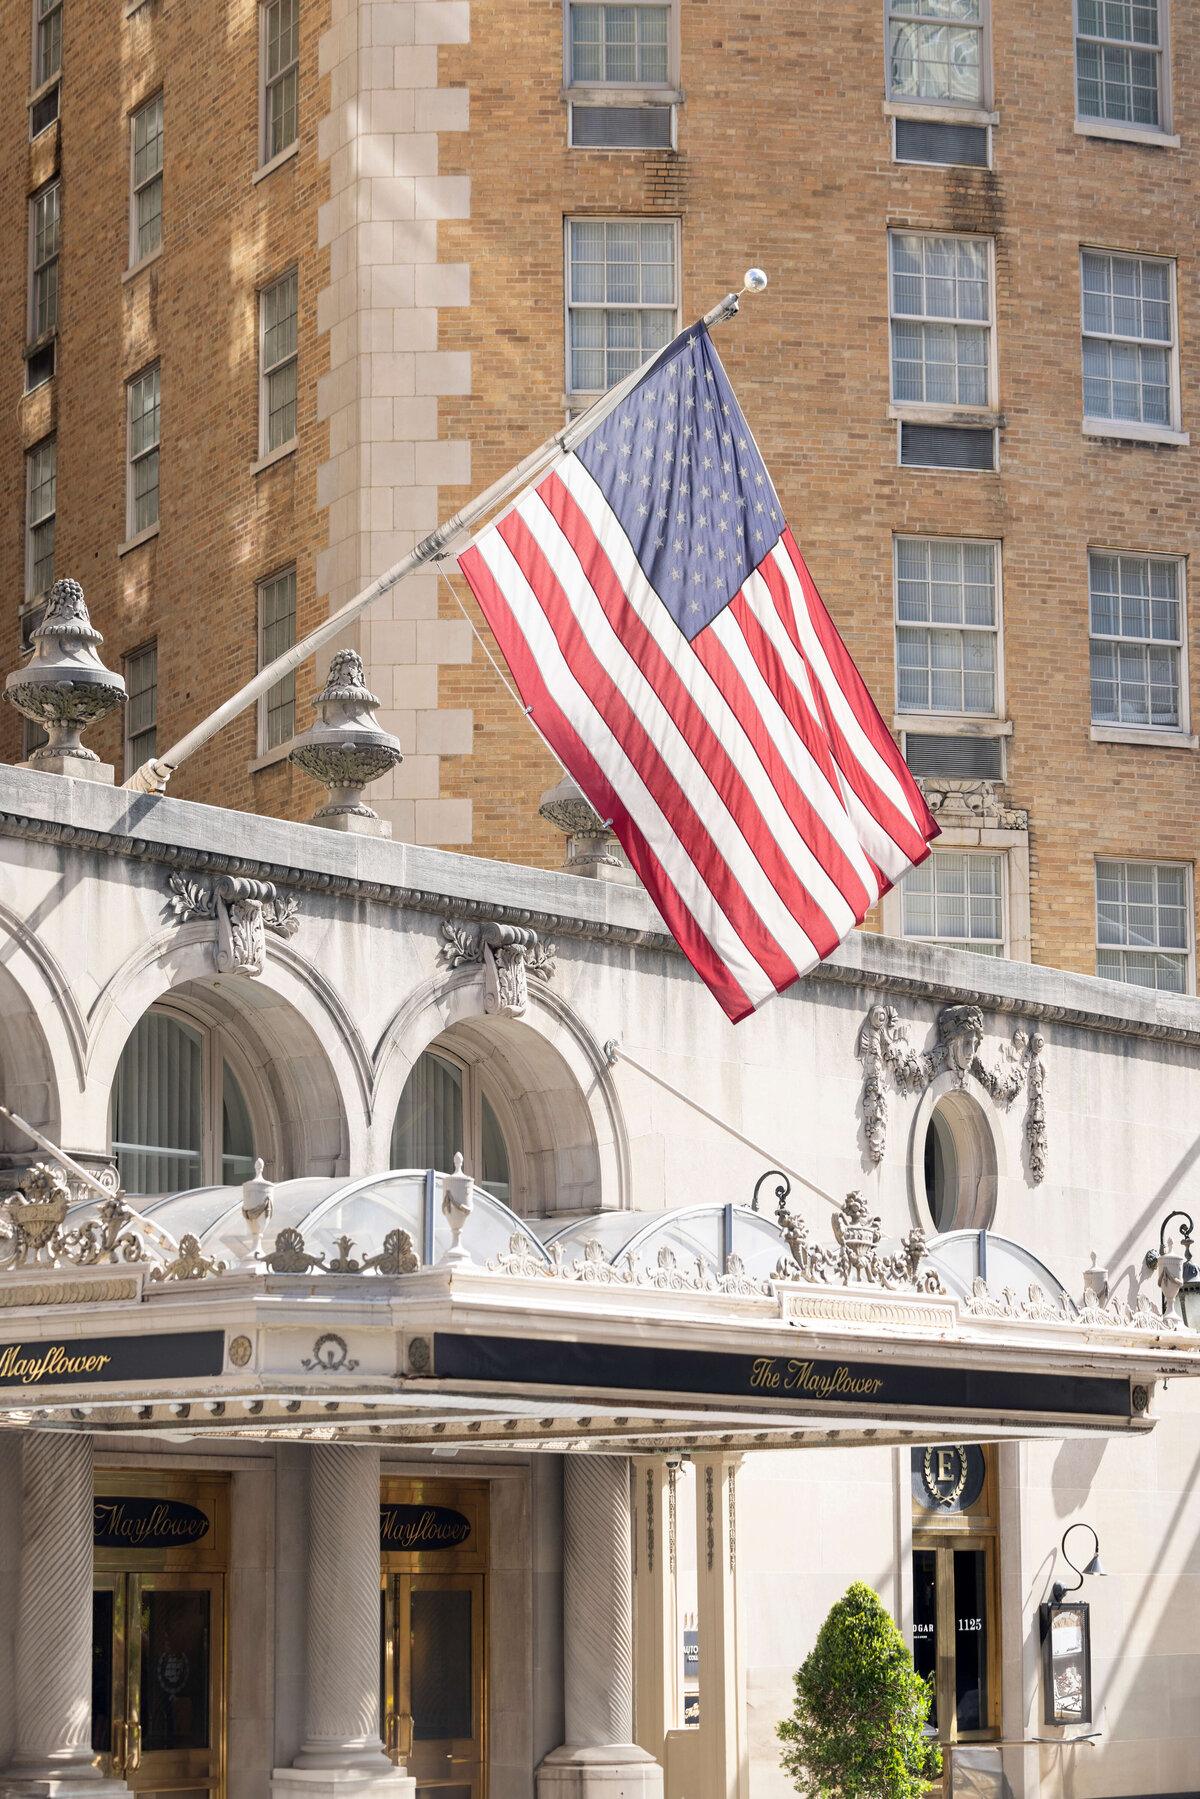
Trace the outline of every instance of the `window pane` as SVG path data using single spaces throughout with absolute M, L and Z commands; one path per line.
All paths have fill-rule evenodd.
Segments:
M 296 614 L 295 571 L 291 570 L 260 586 L 261 650 L 261 667 L 293 646 L 296 640 Z M 268 691 L 265 702 L 265 750 L 289 741 L 295 732 L 295 671 L 291 671 Z
M 296 435 L 297 366 L 294 360 L 268 376 L 268 422 L 267 449 L 271 450 L 291 441 Z
M 675 228 L 669 223 L 631 221 L 572 221 L 569 230 L 569 380 L 573 391 L 596 391 L 621 379 L 671 340 L 675 326 Z
M 60 4 L 39 0 L 38 11 L 36 73 L 35 85 L 39 87 L 59 73 L 61 66 L 61 39 L 62 9 Z
M 199 1185 L 202 1179 L 203 1045 L 199 1031 L 169 1015 L 150 1011 L 138 1021 L 122 1052 L 113 1089 L 113 1143 L 122 1185 L 132 1195 L 165 1193 Z
M 417 1059 L 402 1094 L 393 1130 L 391 1157 L 393 1169 L 433 1168 L 443 1171 L 453 1170 L 455 1153 L 464 1150 L 461 1070 L 432 1052 L 425 1052 Z
M 890 39 L 890 76 L 893 95 L 932 102 L 954 102 L 979 105 L 982 95 L 980 65 L 980 29 L 956 25 L 908 22 L 893 15 Z
M 987 954 L 1002 954 L 1003 938 L 1002 857 L 934 851 L 923 865 L 906 875 L 902 884 L 903 935 L 921 937 Z
M 298 26 L 299 0 L 273 0 L 266 9 L 267 77 L 269 82 L 298 60 Z
M 222 1182 L 232 1185 L 240 1184 L 251 1178 L 254 1172 L 254 1139 L 249 1110 L 241 1087 L 227 1061 L 223 1065 L 222 1122 Z
M 133 465 L 134 493 L 134 507 L 133 528 L 134 534 L 148 528 L 158 521 L 159 475 L 159 452 L 154 448 Z
M 486 1095 L 481 1093 L 482 1185 L 495 1197 L 507 1204 L 511 1203 L 511 1184 L 508 1152 L 502 1128 Z
M 1187 872 L 1181 865 L 1096 862 L 1097 972 L 1105 977 L 1169 991 L 1186 990 L 1190 933 Z

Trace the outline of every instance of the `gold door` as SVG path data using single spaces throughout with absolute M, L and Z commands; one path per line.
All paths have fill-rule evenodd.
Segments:
M 416 1781 L 418 1795 L 431 1799 L 484 1799 L 484 1577 L 479 1574 L 413 1575 L 391 1574 L 385 1592 L 385 1713 L 388 1750 Z
M 140 1474 L 107 1476 L 96 1496 L 96 1539 L 93 1608 L 93 1748 L 103 1773 L 124 1779 L 134 1793 L 154 1799 L 224 1799 L 227 1496 L 224 1481 Z

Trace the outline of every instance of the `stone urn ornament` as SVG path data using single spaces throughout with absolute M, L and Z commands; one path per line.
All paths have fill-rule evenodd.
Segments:
M 567 837 L 564 869 L 576 875 L 630 885 L 636 884 L 637 878 L 611 826 L 598 815 L 572 776 L 564 773 L 562 781 L 541 796 L 538 813 Z
M 250 1235 L 250 1249 L 238 1265 L 241 1270 L 259 1273 L 263 1271 L 262 1245 L 266 1226 L 273 1214 L 273 1184 L 264 1177 L 264 1160 L 258 1156 L 254 1163 L 254 1173 L 252 1178 L 243 1183 L 241 1210 Z
M 451 1244 L 439 1261 L 439 1266 L 452 1268 L 470 1266 L 472 1258 L 461 1242 L 464 1229 L 473 1211 L 473 1178 L 463 1172 L 463 1156 L 461 1151 L 455 1153 L 453 1173 L 443 1177 L 442 1211 L 451 1228 Z
M 380 700 L 366 688 L 362 657 L 348 648 L 333 655 L 325 685 L 311 703 L 320 716 L 294 743 L 289 759 L 328 789 L 328 797 L 309 822 L 327 828 L 382 837 L 391 836 L 391 827 L 362 801 L 362 787 L 384 774 L 403 759 L 399 740 L 382 730 L 373 714 Z
M 32 654 L 24 667 L 7 675 L 3 697 L 21 713 L 48 733 L 48 742 L 33 751 L 24 766 L 39 771 L 112 784 L 115 770 L 82 744 L 80 733 L 127 701 L 123 678 L 103 666 L 96 648 L 104 639 L 91 623 L 81 586 L 71 579 L 55 581 L 40 624 L 32 633 Z

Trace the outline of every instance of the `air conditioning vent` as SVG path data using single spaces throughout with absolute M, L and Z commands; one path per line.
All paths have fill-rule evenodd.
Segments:
M 571 142 L 574 147 L 619 148 L 670 148 L 672 144 L 671 106 L 653 106 L 637 107 L 571 105 L 570 109 L 571 121 Z
M 934 164 L 989 167 L 988 127 L 911 119 L 895 119 L 895 160 Z
M 995 434 L 992 428 L 972 428 L 901 423 L 900 463 L 909 466 L 971 470 L 992 470 L 995 466 Z
M 1003 780 L 1003 740 L 998 737 L 961 737 L 905 733 L 905 759 L 913 775 L 962 779 Z

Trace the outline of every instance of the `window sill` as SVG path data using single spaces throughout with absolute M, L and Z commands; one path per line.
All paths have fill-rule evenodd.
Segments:
M 1006 420 L 1004 413 L 988 408 L 970 408 L 912 403 L 893 403 L 888 406 L 888 419 L 915 424 L 1000 429 L 1005 428 Z
M 886 100 L 881 104 L 884 117 L 907 119 L 940 123 L 990 126 L 999 124 L 1000 115 L 996 112 L 964 106 L 959 107 L 900 100 Z
M 164 247 L 160 244 L 156 249 L 150 252 L 136 263 L 130 266 L 121 276 L 122 283 L 127 283 L 133 280 L 145 270 L 161 258 Z
M 1180 731 L 1158 730 L 1147 728 L 1100 725 L 1093 724 L 1090 729 L 1091 740 L 1098 743 L 1123 744 L 1173 750 L 1195 750 L 1200 747 L 1200 737 Z
M 1188 447 L 1191 434 L 1162 427 L 1127 421 L 1090 419 L 1085 418 L 1081 425 L 1082 434 L 1086 437 L 1117 439 Z
M 248 772 L 256 773 L 278 764 L 287 759 L 296 740 L 293 736 L 285 742 L 263 753 L 248 763 Z
M 125 19 L 129 19 L 144 8 L 151 3 L 151 0 L 127 0 L 124 12 Z
M 593 86 L 582 85 L 564 86 L 558 91 L 561 103 L 591 106 L 619 106 L 634 107 L 646 105 L 683 104 L 686 96 L 683 88 L 633 84 L 620 84 Z
M 299 146 L 298 139 L 260 167 L 252 175 L 252 185 L 256 185 L 289 161 L 298 156 Z
M 1014 728 L 1012 720 L 948 714 L 924 714 L 917 712 L 894 712 L 892 720 L 893 730 L 923 735 L 965 737 L 1012 737 Z
M 1180 148 L 1180 135 L 1151 129 L 1101 120 L 1089 120 L 1083 121 L 1076 119 L 1074 126 L 1074 134 L 1088 137 L 1127 142 L 1163 148 Z
M 160 528 L 158 521 L 130 537 L 118 546 L 117 552 L 118 556 L 122 557 L 141 545 L 158 536 Z
M 32 108 L 36 103 L 61 83 L 62 76 L 61 69 L 29 94 L 26 104 L 28 108 Z
M 250 466 L 250 475 L 255 476 L 295 453 L 298 447 L 298 438 L 293 438 L 286 443 L 265 454 Z

